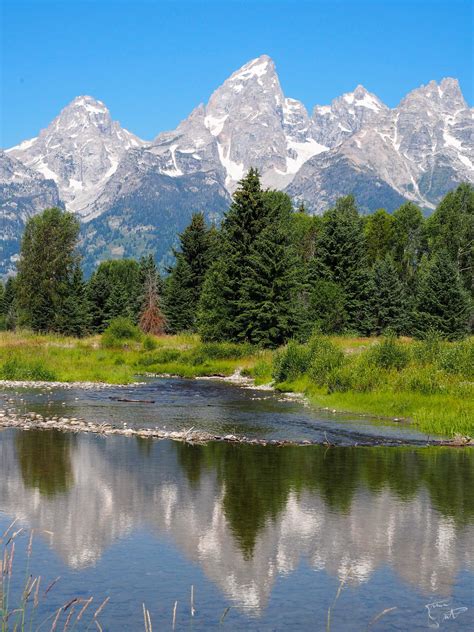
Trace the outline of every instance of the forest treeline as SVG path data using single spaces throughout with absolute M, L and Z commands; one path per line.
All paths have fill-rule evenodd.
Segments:
M 5 328 L 27 327 L 39 332 L 54 332 L 77 336 L 103 331 L 115 318 L 124 317 L 136 323 L 147 333 L 198 331 L 204 340 L 242 342 L 274 348 L 293 338 L 304 342 L 316 328 L 323 333 L 350 333 L 364 335 L 388 333 L 423 337 L 430 331 L 448 339 L 458 339 L 472 332 L 474 283 L 474 187 L 463 183 L 447 194 L 427 220 L 416 205 L 408 201 L 391 215 L 382 209 L 366 217 L 359 213 L 353 196 L 343 197 L 321 216 L 309 216 L 302 205 L 295 213 L 290 198 L 282 192 L 262 189 L 258 171 L 251 169 L 233 194 L 233 201 L 219 228 L 206 225 L 203 213 L 196 213 L 180 237 L 173 266 L 160 275 L 152 254 L 138 260 L 128 259 L 102 261 L 88 280 L 84 280 L 78 251 L 79 225 L 73 214 L 51 208 L 27 221 L 16 275 L 0 286 L 0 325 Z

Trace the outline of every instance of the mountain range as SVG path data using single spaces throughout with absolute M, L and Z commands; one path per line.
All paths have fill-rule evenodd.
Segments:
M 170 261 L 170 250 L 195 211 L 204 211 L 208 220 L 218 222 L 228 205 L 238 182 L 251 166 L 259 168 L 264 186 L 286 190 L 297 205 L 302 201 L 311 213 L 321 213 L 340 196 L 353 192 L 362 211 L 371 212 L 382 206 L 391 212 L 406 200 L 412 200 L 429 213 L 447 191 L 463 181 L 474 182 L 474 109 L 468 107 L 456 79 L 448 78 L 419 87 L 408 94 L 397 107 L 391 109 L 362 86 L 333 100 L 330 105 L 316 106 L 310 115 L 301 102 L 284 96 L 273 61 L 265 54 L 237 70 L 212 94 L 207 104 L 201 104 L 174 130 L 158 134 L 152 141 L 142 140 L 113 121 L 105 104 L 89 96 L 76 97 L 38 136 L 0 153 L 0 275 L 13 272 L 25 219 L 48 206 L 59 205 L 76 213 L 82 222 L 81 247 L 88 270 L 106 257 L 136 256 L 151 250 L 163 265 Z

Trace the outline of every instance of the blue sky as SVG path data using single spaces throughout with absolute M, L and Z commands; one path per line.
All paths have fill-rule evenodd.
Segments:
M 458 77 L 467 102 L 473 105 L 473 12 L 471 0 L 223 0 L 56 0 L 2 0 L 1 35 L 1 146 L 8 147 L 36 134 L 76 95 L 89 94 L 105 102 L 116 119 L 133 132 L 146 139 L 151 139 L 160 131 L 173 128 L 200 102 L 205 102 L 213 90 L 246 61 L 266 52 L 274 59 L 285 94 L 303 101 L 310 110 L 316 104 L 324 104 L 361 83 L 392 107 L 410 90 L 430 80 L 451 76 Z

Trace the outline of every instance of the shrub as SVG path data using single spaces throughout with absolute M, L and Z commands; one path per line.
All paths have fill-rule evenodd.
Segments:
M 440 368 L 448 373 L 460 375 L 469 379 L 474 378 L 474 340 L 473 338 L 445 346 L 437 359 L 437 363 Z
M 310 348 L 291 340 L 284 348 L 276 352 L 272 376 L 276 382 L 281 382 L 296 379 L 308 371 L 310 363 Z
M 0 370 L 0 375 L 1 379 L 10 380 L 23 380 L 46 381 L 53 381 L 57 379 L 55 374 L 40 361 L 35 361 L 31 362 L 20 358 L 13 357 L 6 360 Z
M 148 335 L 144 338 L 142 345 L 144 350 L 147 351 L 152 351 L 156 349 L 157 347 L 157 342 L 152 336 Z
M 379 343 L 373 347 L 365 354 L 370 362 L 376 366 L 383 369 L 393 369 L 400 370 L 404 368 L 408 365 L 410 359 L 410 355 L 407 349 L 393 337 L 386 337 Z
M 327 380 L 328 388 L 328 392 L 346 392 L 350 390 L 358 392 L 369 392 L 381 387 L 386 380 L 387 376 L 386 371 L 382 370 L 377 366 L 365 355 L 361 355 L 353 360 L 333 369 L 329 374 Z
M 179 351 L 172 349 L 163 349 L 149 355 L 140 357 L 138 363 L 142 366 L 150 366 L 156 364 L 165 364 L 178 361 L 181 357 L 181 353 Z
M 446 388 L 440 379 L 439 373 L 430 368 L 413 367 L 402 373 L 397 384 L 400 389 L 407 390 L 425 395 L 430 395 L 442 392 Z
M 314 334 L 308 343 L 310 360 L 309 373 L 311 379 L 321 386 L 326 383 L 329 375 L 335 369 L 343 365 L 345 358 L 344 353 L 333 343 L 326 337 Z
M 438 360 L 441 353 L 443 344 L 442 339 L 438 332 L 434 330 L 430 330 L 425 336 L 423 340 L 413 344 L 413 358 L 419 363 L 424 365 L 427 364 L 434 364 Z
M 123 317 L 119 317 L 112 320 L 102 335 L 102 346 L 108 348 L 112 347 L 123 346 L 124 343 L 132 341 L 138 341 L 143 337 L 138 327 L 132 323 L 130 319 Z
M 239 344 L 227 342 L 207 342 L 209 343 L 204 343 L 198 346 L 195 354 L 200 355 L 206 359 L 211 359 L 215 360 L 224 359 L 238 359 L 252 354 L 253 350 L 252 346 L 248 344 Z
M 339 392 L 346 392 L 350 390 L 352 386 L 352 383 L 350 367 L 346 365 L 337 368 L 331 371 L 327 379 L 328 393 Z
M 351 386 L 352 390 L 360 392 L 368 392 L 373 391 L 381 387 L 388 377 L 387 371 L 381 370 L 381 367 L 373 363 L 367 355 L 360 355 L 353 363 L 350 367 L 351 371 Z

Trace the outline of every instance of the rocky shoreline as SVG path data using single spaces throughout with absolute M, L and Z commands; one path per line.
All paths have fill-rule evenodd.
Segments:
M 102 382 L 71 382 L 49 381 L 17 380 L 0 380 L 0 388 L 42 388 L 48 390 L 52 390 L 56 388 L 69 389 L 74 389 L 79 388 L 85 390 L 113 389 L 126 388 L 142 385 L 145 383 L 143 382 L 135 382 L 128 384 L 113 384 Z
M 39 430 L 45 431 L 50 430 L 72 433 L 89 433 L 105 436 L 124 436 L 160 440 L 172 440 L 191 444 L 213 442 L 227 442 L 241 444 L 287 446 L 323 445 L 330 447 L 337 446 L 325 436 L 325 440 L 292 440 L 260 439 L 230 434 L 219 435 L 192 428 L 180 431 L 169 431 L 157 428 L 137 428 L 119 427 L 106 423 L 98 423 L 79 418 L 54 415 L 49 418 L 34 412 L 18 413 L 12 408 L 0 409 L 0 429 L 12 428 L 24 431 Z M 64 382 L 0 380 L 0 388 L 12 389 L 31 388 L 39 388 L 50 391 L 56 388 L 92 390 L 113 389 L 124 389 L 144 384 L 144 382 L 136 382 L 129 384 L 111 384 L 100 382 Z M 406 441 L 398 439 L 362 441 L 354 443 L 352 447 L 363 446 L 401 446 L 405 445 L 426 446 L 448 446 L 455 447 L 474 446 L 474 439 L 457 435 L 451 440 Z M 256 388 L 252 379 L 241 375 L 240 371 L 236 371 L 232 376 L 219 376 L 201 377 L 195 379 L 217 379 L 226 381 L 240 387 L 262 390 L 274 390 L 270 383 Z M 306 403 L 305 395 L 289 393 L 287 399 L 299 399 Z
M 72 418 L 55 416 L 45 417 L 33 412 L 21 414 L 10 411 L 0 410 L 0 429 L 12 428 L 24 431 L 31 431 L 36 430 L 45 431 L 52 430 L 70 433 L 90 433 L 105 436 L 119 436 L 136 437 L 144 439 L 170 440 L 193 444 L 201 444 L 215 441 L 239 444 L 287 446 L 324 445 L 328 447 L 337 447 L 327 439 L 323 441 L 315 441 L 303 440 L 299 441 L 287 440 L 270 440 L 236 436 L 232 434 L 218 435 L 202 431 L 198 431 L 193 428 L 181 431 L 167 431 L 156 428 L 152 429 L 142 428 L 135 429 L 125 427 L 121 428 L 105 423 L 90 422 L 80 418 Z M 450 441 L 436 441 L 418 442 L 412 445 L 423 446 L 448 446 L 455 447 L 474 446 L 474 441 L 464 437 L 458 437 Z M 397 440 L 364 442 L 357 443 L 352 447 L 377 445 L 390 446 L 398 446 L 407 445 L 407 441 Z

